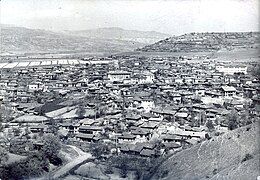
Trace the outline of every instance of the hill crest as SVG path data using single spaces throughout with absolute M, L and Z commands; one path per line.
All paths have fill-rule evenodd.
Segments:
M 139 48 L 135 51 L 150 52 L 212 52 L 222 50 L 246 49 L 249 48 L 259 48 L 260 32 L 228 32 L 224 33 L 216 32 L 210 33 L 191 33 L 178 36 L 170 37 L 150 45 L 148 45 L 142 48 Z

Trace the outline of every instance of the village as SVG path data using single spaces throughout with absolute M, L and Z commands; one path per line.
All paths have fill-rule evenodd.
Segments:
M 248 64 L 244 63 L 217 62 L 204 56 L 195 61 L 191 58 L 183 56 L 173 57 L 150 57 L 129 55 L 112 55 L 104 58 L 84 58 L 80 60 L 53 60 L 49 59 L 42 61 L 21 62 L 14 67 L 11 62 L 2 65 L 0 78 L 1 110 L 1 126 L 2 130 L 0 143 L 9 147 L 9 152 L 22 155 L 41 149 L 43 145 L 42 137 L 46 134 L 54 134 L 62 144 L 75 146 L 87 152 L 91 152 L 91 147 L 98 147 L 104 145 L 109 145 L 108 150 L 93 154 L 99 158 L 104 159 L 122 154 L 146 158 L 156 158 L 171 155 L 188 148 L 203 141 L 257 121 L 259 117 L 259 79 L 248 72 Z

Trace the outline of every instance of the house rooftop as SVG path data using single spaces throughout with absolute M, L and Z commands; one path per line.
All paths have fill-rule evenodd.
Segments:
M 222 86 L 221 88 L 222 90 L 227 92 L 236 91 L 236 88 L 232 86 Z

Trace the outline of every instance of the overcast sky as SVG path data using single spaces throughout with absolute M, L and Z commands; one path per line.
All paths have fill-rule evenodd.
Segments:
M 257 31 L 259 26 L 259 0 L 138 0 L 111 0 L 45 0 L 1 0 L 1 23 L 32 28 L 46 29 L 55 31 L 64 30 L 79 30 L 106 27 L 120 27 L 126 29 L 130 29 L 152 31 L 157 31 L 175 35 L 190 32 L 237 31 Z

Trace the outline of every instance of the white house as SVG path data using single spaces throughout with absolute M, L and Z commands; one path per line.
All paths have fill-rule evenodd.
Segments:
M 147 98 L 142 98 L 141 103 L 141 105 L 139 106 L 143 107 L 146 112 L 149 112 L 153 107 L 154 109 L 155 105 L 153 99 Z
M 40 82 L 34 82 L 28 85 L 29 92 L 30 91 L 34 91 L 43 90 L 44 85 Z
M 222 86 L 221 88 L 222 94 L 226 97 L 232 97 L 236 95 L 236 88 L 235 88 L 232 86 Z
M 125 79 L 129 79 L 131 75 L 131 74 L 130 72 L 122 71 L 110 71 L 108 74 L 108 79 L 111 81 L 123 81 Z
M 219 65 L 217 66 L 216 67 L 216 71 L 221 72 L 223 72 L 225 74 L 230 74 L 232 75 L 236 73 L 240 73 L 247 74 L 247 66 L 243 65 Z

